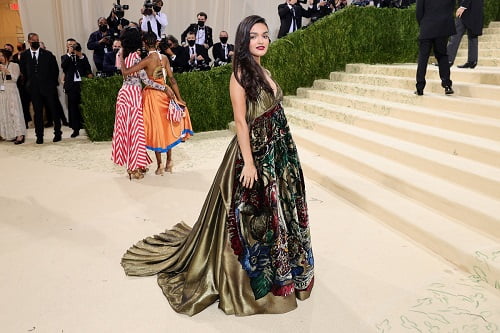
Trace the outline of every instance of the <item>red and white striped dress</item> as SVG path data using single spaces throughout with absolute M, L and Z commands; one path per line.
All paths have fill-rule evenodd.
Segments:
M 150 164 L 152 161 L 146 151 L 145 142 L 143 113 L 142 108 L 142 88 L 140 79 L 136 72 L 126 77 L 121 88 L 118 93 L 116 107 L 115 123 L 112 141 L 112 161 L 121 166 L 126 166 L 128 170 L 134 170 L 138 168 L 143 168 Z M 128 68 L 137 63 L 141 60 L 139 55 L 134 51 L 124 60 L 125 66 Z

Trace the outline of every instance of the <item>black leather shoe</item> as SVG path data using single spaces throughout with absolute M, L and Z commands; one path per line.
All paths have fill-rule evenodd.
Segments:
M 470 68 L 472 69 L 476 67 L 477 66 L 477 62 L 466 62 L 466 63 L 462 65 L 459 65 L 456 67 L 461 68 Z
M 72 134 L 71 133 L 71 138 L 74 138 L 80 135 L 79 131 L 78 130 L 74 130 Z
M 53 142 L 58 142 L 62 140 L 62 139 L 61 135 L 55 135 L 53 139 Z
M 423 90 L 418 89 L 413 93 L 416 94 L 418 96 L 422 96 L 423 94 Z
M 452 86 L 446 86 L 444 87 L 445 91 L 446 96 L 447 95 L 454 94 L 454 92 L 452 88 L 450 87 Z
M 42 137 L 38 137 L 36 140 L 36 144 L 43 144 L 44 142 Z

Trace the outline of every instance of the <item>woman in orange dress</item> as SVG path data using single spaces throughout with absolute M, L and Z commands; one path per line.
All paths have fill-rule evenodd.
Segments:
M 188 110 L 185 103 L 180 94 L 177 83 L 170 68 L 168 60 L 165 55 L 161 55 L 156 49 L 157 45 L 156 34 L 149 32 L 143 35 L 143 41 L 149 53 L 150 54 L 138 64 L 122 71 L 123 75 L 144 69 L 152 81 L 161 84 L 166 84 L 166 77 L 168 77 L 170 82 L 171 87 L 167 87 L 167 94 L 147 86 L 143 89 L 143 107 L 144 127 L 146 139 L 146 148 L 154 151 L 157 162 L 157 170 L 154 172 L 158 175 L 163 175 L 164 171 L 172 172 L 172 148 L 184 141 L 194 134 L 193 132 Z M 167 160 L 164 168 L 162 162 L 161 153 L 167 153 Z

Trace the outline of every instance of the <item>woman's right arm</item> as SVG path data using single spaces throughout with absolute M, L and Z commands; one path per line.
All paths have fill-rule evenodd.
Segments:
M 248 125 L 246 121 L 246 95 L 243 87 L 238 82 L 232 73 L 230 81 L 230 93 L 236 130 L 238 142 L 244 162 L 244 166 L 239 179 L 243 186 L 249 188 L 253 186 L 254 181 L 257 181 L 258 177 L 257 170 L 254 164 L 254 162 L 250 144 L 250 137 Z

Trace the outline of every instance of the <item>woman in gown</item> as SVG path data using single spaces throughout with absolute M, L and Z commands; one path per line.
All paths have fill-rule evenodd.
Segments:
M 148 75 L 149 79 L 159 84 L 166 84 L 166 77 L 168 77 L 172 88 L 167 86 L 167 94 L 164 94 L 147 86 L 143 91 L 143 103 L 144 125 L 146 141 L 146 148 L 155 152 L 157 163 L 157 170 L 154 172 L 158 175 L 163 175 L 164 170 L 168 172 L 172 172 L 173 163 L 171 149 L 194 134 L 186 104 L 181 97 L 177 84 L 170 67 L 168 59 L 156 50 L 158 44 L 156 34 L 152 32 L 146 32 L 143 37 L 143 41 L 149 53 L 139 64 L 123 71 L 123 74 L 144 69 Z M 167 153 L 165 168 L 162 167 L 161 153 Z M 181 111 L 178 105 L 182 105 L 183 110 Z
M 14 141 L 14 144 L 21 144 L 25 142 L 26 128 L 20 96 L 16 83 L 20 73 L 19 65 L 10 61 L 9 60 L 12 54 L 10 50 L 0 49 L 0 137 Z
M 219 299 L 219 306 L 226 314 L 247 315 L 266 313 L 284 313 L 297 307 L 296 298 L 303 300 L 309 297 L 314 282 L 313 259 L 303 176 L 296 149 L 281 105 L 282 93 L 280 87 L 271 78 L 270 73 L 260 66 L 260 57 L 266 53 L 269 43 L 268 28 L 263 18 L 254 15 L 246 18 L 239 24 L 236 35 L 233 71 L 230 82 L 230 92 L 237 133 L 229 145 L 197 221 L 192 228 L 182 222 L 161 234 L 144 239 L 129 249 L 122 259 L 122 265 L 127 275 L 138 276 L 158 275 L 158 282 L 173 309 L 179 313 L 194 315 Z
M 163 94 L 166 89 L 164 85 L 157 84 L 148 79 L 147 75 L 144 71 L 140 72 L 135 71 L 124 75 L 124 80 L 121 88 L 118 93 L 116 105 L 116 112 L 114 129 L 112 141 L 112 158 L 113 162 L 121 166 L 127 166 L 127 171 L 130 179 L 139 179 L 143 178 L 148 166 L 151 162 L 145 147 L 144 125 L 142 105 L 142 89 L 141 80 Z M 120 52 L 125 59 L 121 62 L 123 71 L 141 61 L 139 54 L 136 51 L 142 47 L 141 34 L 137 28 L 126 28 L 120 37 L 122 44 L 122 49 Z

